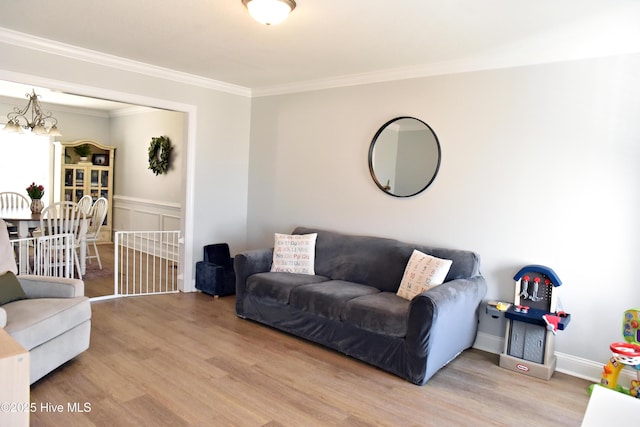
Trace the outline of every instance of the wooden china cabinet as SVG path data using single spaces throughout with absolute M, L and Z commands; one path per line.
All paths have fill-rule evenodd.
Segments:
M 59 173 L 56 178 L 56 186 L 60 201 L 72 201 L 77 203 L 84 195 L 89 194 L 94 202 L 100 197 L 106 198 L 108 202 L 107 215 L 100 231 L 98 239 L 101 242 L 112 242 L 113 171 L 115 152 L 115 147 L 109 146 L 93 140 L 78 140 L 70 142 L 60 142 L 56 144 L 56 156 Z M 75 148 L 86 144 L 90 149 L 90 154 L 82 158 L 75 152 Z

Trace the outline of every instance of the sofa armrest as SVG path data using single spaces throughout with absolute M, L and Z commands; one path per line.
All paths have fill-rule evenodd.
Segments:
M 273 248 L 268 249 L 262 249 L 246 251 L 235 255 L 234 260 L 234 268 L 236 276 L 236 303 L 238 315 L 243 313 L 242 306 L 243 299 L 245 295 L 246 280 L 250 276 L 257 273 L 266 272 L 270 271 L 273 258 Z
M 487 291 L 487 285 L 483 276 L 476 276 L 471 278 L 452 280 L 422 293 L 414 298 L 411 302 L 406 336 L 408 347 L 414 351 L 418 351 L 417 357 L 428 357 L 426 380 L 441 367 L 447 363 L 463 350 L 472 346 L 475 340 L 478 326 L 479 307 Z
M 19 275 L 17 277 L 24 291 L 28 298 L 66 298 L 84 296 L 84 284 L 83 280 L 31 275 Z
M 7 315 L 6 311 L 2 308 L 0 306 L 0 328 L 4 328 L 6 326 L 7 320 Z

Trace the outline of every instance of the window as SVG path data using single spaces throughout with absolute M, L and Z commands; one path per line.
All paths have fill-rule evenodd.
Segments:
M 52 181 L 52 165 L 51 156 L 52 144 L 49 136 L 35 135 L 28 133 L 23 134 L 0 131 L 0 191 L 11 191 L 20 193 L 27 196 L 26 188 L 33 182 L 43 185 L 45 190 L 44 202 L 46 206 L 53 195 Z

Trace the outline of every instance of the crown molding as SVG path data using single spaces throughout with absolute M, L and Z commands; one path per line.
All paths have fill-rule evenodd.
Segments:
M 535 56 L 521 56 L 514 54 L 487 55 L 430 64 L 340 76 L 316 80 L 299 82 L 276 86 L 252 89 L 252 97 L 259 97 L 281 95 L 331 89 L 343 87 L 399 81 L 411 79 L 457 74 L 523 67 L 607 57 L 614 57 L 634 53 L 635 52 L 619 52 L 588 55 L 576 55 L 571 57 Z
M 251 90 L 248 88 L 161 67 L 119 57 L 38 37 L 0 27 L 0 42 L 82 61 L 163 79 L 219 91 L 241 96 L 251 97 Z

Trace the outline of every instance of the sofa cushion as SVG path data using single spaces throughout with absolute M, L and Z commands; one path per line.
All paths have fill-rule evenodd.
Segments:
M 88 297 L 76 297 L 74 298 L 47 298 L 29 299 L 11 302 L 2 306 L 7 314 L 7 322 L 5 329 L 10 335 L 26 349 L 30 350 L 56 337 L 91 318 L 91 307 Z
M 387 239 L 367 236 L 354 236 L 333 232 L 319 231 L 316 243 L 315 272 L 335 280 L 341 280 L 375 287 L 383 291 L 396 292 L 400 283 L 405 266 L 410 256 L 412 248 L 406 244 Z M 294 235 L 307 229 L 295 228 Z
M 406 336 L 407 323 L 409 313 L 410 301 L 409 301 L 389 292 L 381 292 L 375 294 L 367 295 L 352 299 L 345 303 L 341 315 L 341 320 L 368 331 L 385 335 L 402 338 Z
M 369 236 L 348 235 L 337 232 L 305 227 L 297 227 L 292 234 L 302 234 L 317 233 L 315 259 L 315 274 L 323 275 L 336 280 L 344 280 L 374 286 L 383 291 L 393 292 L 397 291 L 403 275 L 405 267 L 414 249 L 436 257 L 454 261 L 446 277 L 445 282 L 457 279 L 479 276 L 480 259 L 477 254 L 470 251 L 442 248 L 403 242 L 392 239 Z
M 417 250 L 414 250 L 405 268 L 404 274 L 398 290 L 397 295 L 408 300 L 412 300 L 415 296 L 436 286 L 442 284 L 451 266 L 452 261 L 442 259 L 425 254 Z
M 332 280 L 326 282 L 304 285 L 297 287 L 291 291 L 289 302 L 291 306 L 308 312 L 335 320 L 340 320 L 342 308 L 345 303 L 355 298 L 381 292 L 377 288 L 346 281 L 336 280 Z
M 257 298 L 264 298 L 276 301 L 285 304 L 289 304 L 290 294 L 291 290 L 299 286 L 314 283 L 324 282 L 329 280 L 329 278 L 322 276 L 292 273 L 272 272 L 254 274 L 248 277 L 246 283 L 246 291 Z
M 284 272 L 314 275 L 315 249 L 317 233 L 313 233 L 304 235 L 291 235 L 275 233 L 275 238 L 272 263 L 271 272 Z
M 26 299 L 26 295 L 20 283 L 13 272 L 9 271 L 5 273 L 0 275 L 0 305 L 23 299 Z

